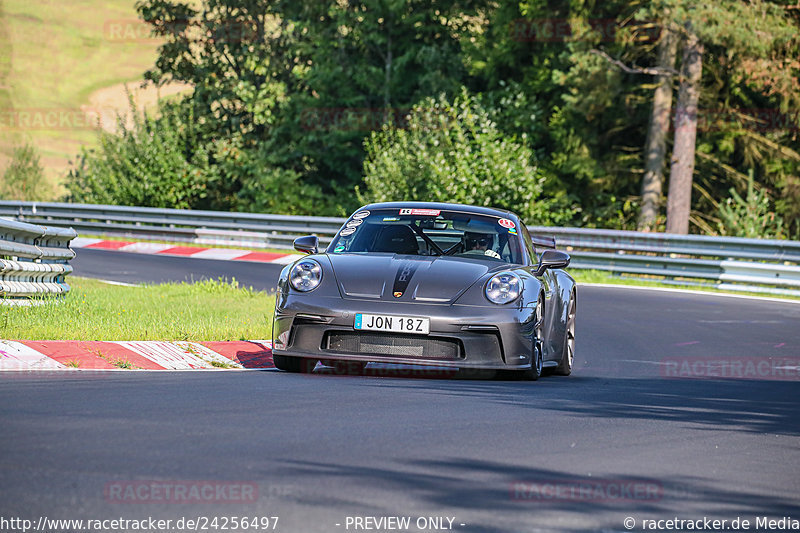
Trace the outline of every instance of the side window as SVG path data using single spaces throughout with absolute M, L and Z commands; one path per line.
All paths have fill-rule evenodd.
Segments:
M 536 264 L 538 261 L 536 253 L 531 237 L 527 228 L 524 224 L 520 224 L 525 249 L 530 259 L 530 264 Z

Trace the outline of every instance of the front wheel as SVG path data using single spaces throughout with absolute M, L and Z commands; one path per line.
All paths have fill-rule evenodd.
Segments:
M 317 361 L 312 359 L 308 359 L 300 357 L 279 355 L 273 353 L 273 362 L 276 368 L 280 370 L 295 373 L 311 373 L 315 368 Z
M 531 360 L 531 369 L 523 371 L 523 378 L 533 381 L 537 380 L 542 376 L 543 370 L 543 343 L 544 303 L 541 297 L 537 304 L 535 315 L 535 324 L 533 346 Z
M 567 317 L 565 338 L 561 361 L 555 370 L 555 374 L 567 376 L 571 374 L 574 362 L 575 346 L 575 331 L 576 309 L 576 300 L 575 293 L 572 293 L 570 300 Z

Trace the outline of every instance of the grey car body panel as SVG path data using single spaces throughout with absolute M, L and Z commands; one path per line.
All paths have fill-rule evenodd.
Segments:
M 466 257 L 405 255 L 388 253 L 332 253 L 335 239 L 326 250 L 297 260 L 315 260 L 322 268 L 322 281 L 314 291 L 302 293 L 292 288 L 288 282 L 289 273 L 296 262 L 285 267 L 279 277 L 273 328 L 273 350 L 274 354 L 328 360 L 352 360 L 475 368 L 524 370 L 530 368 L 533 349 L 535 312 L 540 293 L 544 297 L 543 356 L 547 366 L 556 366 L 561 359 L 564 347 L 568 307 L 575 290 L 575 281 L 563 269 L 548 269 L 539 277 L 535 276 L 538 258 L 524 254 L 524 264 L 509 264 Z M 355 313 L 424 317 L 430 318 L 430 339 L 456 339 L 463 348 L 463 357 L 447 360 L 414 356 L 339 353 L 325 349 L 325 335 L 334 332 L 354 332 Z M 521 295 L 516 301 L 503 305 L 492 304 L 484 295 L 485 284 L 494 274 L 505 271 L 515 272 L 522 281 Z M 399 202 L 366 205 L 355 212 L 387 208 L 417 208 L 467 212 L 509 218 L 521 227 L 522 223 L 515 214 L 502 210 L 442 203 Z M 408 282 L 402 296 L 395 298 L 393 289 L 398 281 Z
M 407 300 L 431 303 L 453 303 L 475 282 L 490 272 L 497 272 L 504 269 L 505 265 L 493 263 L 478 259 L 404 255 L 384 253 L 377 253 L 369 255 L 351 254 L 328 255 L 342 298 L 348 299 L 359 299 L 364 298 L 397 301 L 392 292 L 396 281 L 405 275 L 407 285 L 401 300 Z

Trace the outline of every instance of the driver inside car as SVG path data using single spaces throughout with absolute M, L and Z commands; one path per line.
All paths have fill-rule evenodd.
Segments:
M 480 254 L 498 259 L 502 259 L 500 255 L 490 247 L 493 242 L 493 236 L 490 234 L 486 234 L 467 232 L 469 233 L 465 233 L 465 254 L 475 255 Z

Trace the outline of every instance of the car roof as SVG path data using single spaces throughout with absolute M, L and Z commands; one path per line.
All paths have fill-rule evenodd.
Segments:
M 479 214 L 513 218 L 519 221 L 519 217 L 514 213 L 510 211 L 502 209 L 461 204 L 437 202 L 383 202 L 370 204 L 364 206 L 358 209 L 363 209 L 410 208 L 458 211 Z

